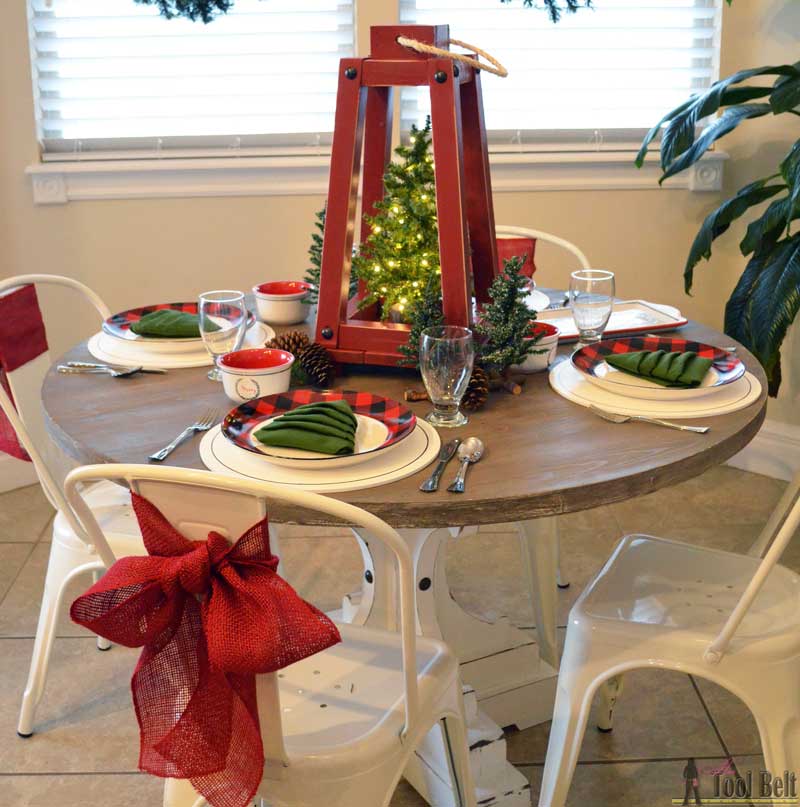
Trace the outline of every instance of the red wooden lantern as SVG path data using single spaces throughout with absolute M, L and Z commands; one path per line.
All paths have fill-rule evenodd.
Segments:
M 432 133 L 444 316 L 449 324 L 467 326 L 473 321 L 473 292 L 479 304 L 484 302 L 498 262 L 479 69 L 440 56 L 417 52 L 397 42 L 402 37 L 427 45 L 447 49 L 450 29 L 446 26 L 376 26 L 371 29 L 371 56 L 341 59 L 323 248 L 316 338 L 339 362 L 396 365 L 400 354 L 396 349 L 408 341 L 408 325 L 378 321 L 376 307 L 358 310 L 363 289 L 350 301 L 348 295 L 363 140 L 364 155 L 362 209 L 364 215 L 374 213 L 374 204 L 384 196 L 383 176 L 390 157 L 394 86 L 428 86 L 430 90 Z M 362 219 L 361 240 L 369 236 L 366 221 Z

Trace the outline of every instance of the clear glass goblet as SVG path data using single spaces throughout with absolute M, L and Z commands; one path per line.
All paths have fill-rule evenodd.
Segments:
M 573 318 L 579 333 L 579 341 L 584 344 L 590 344 L 601 340 L 612 312 L 615 293 L 615 275 L 611 271 L 586 269 L 571 273 L 569 296 Z
M 433 411 L 425 419 L 435 426 L 448 428 L 465 425 L 469 420 L 459 409 L 460 403 L 466 391 L 473 368 L 474 358 L 474 347 L 472 331 L 467 328 L 455 326 L 444 326 L 424 330 L 420 338 L 419 356 L 422 378 L 429 397 L 434 407 Z
M 241 347 L 246 331 L 248 314 L 243 293 L 235 290 L 219 290 L 202 293 L 199 297 L 198 311 L 199 317 L 199 328 L 204 344 L 214 363 L 213 369 L 209 371 L 208 378 L 215 381 L 221 381 L 222 376 L 217 366 L 217 361 L 220 357 Z

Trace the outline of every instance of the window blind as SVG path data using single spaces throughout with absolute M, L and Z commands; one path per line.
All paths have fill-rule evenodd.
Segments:
M 593 9 L 582 9 L 574 14 L 564 14 L 558 24 L 553 24 L 544 10 L 524 7 L 521 0 L 501 5 L 500 0 L 400 0 L 402 22 L 424 24 L 449 23 L 452 37 L 475 44 L 498 58 L 510 71 L 505 80 L 484 72 L 482 82 L 487 127 L 493 147 L 510 150 L 538 144 L 545 150 L 549 143 L 557 142 L 560 149 L 609 149 L 629 147 L 669 110 L 717 79 L 721 13 L 720 0 L 594 0 Z M 404 128 L 422 121 L 430 109 L 427 93 L 412 89 L 403 94 L 401 117 Z
M 313 147 L 330 142 L 334 116 L 339 58 L 352 55 L 354 36 L 352 0 L 237 0 L 231 11 L 206 25 L 181 18 L 166 20 L 154 7 L 139 5 L 130 0 L 29 0 L 29 22 L 39 135 L 45 157 L 72 159 L 87 152 L 124 152 L 124 156 L 151 156 L 180 149 L 229 148 L 251 152 L 265 146 Z

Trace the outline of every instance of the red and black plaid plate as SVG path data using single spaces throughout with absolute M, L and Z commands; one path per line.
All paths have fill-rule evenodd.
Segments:
M 172 310 L 198 315 L 198 301 L 192 302 L 165 303 L 131 309 L 115 314 L 103 322 L 103 330 L 111 335 L 125 339 L 131 339 L 130 326 L 148 314 L 158 310 Z M 255 321 L 254 315 L 248 311 L 247 327 L 249 328 Z M 184 339 L 171 339 L 168 341 L 187 341 Z M 188 337 L 189 341 L 200 337 Z M 150 339 L 152 337 L 144 337 Z
M 730 352 L 707 344 L 679 338 L 651 336 L 631 336 L 633 337 L 607 339 L 578 349 L 572 355 L 572 363 L 579 371 L 596 378 L 601 377 L 598 372 L 608 355 L 647 351 L 663 350 L 667 352 L 680 352 L 695 351 L 699 356 L 712 359 L 712 365 L 718 377 L 712 386 L 720 386 L 738 380 L 745 372 L 745 367 L 742 361 Z
M 267 420 L 283 414 L 305 404 L 325 401 L 346 400 L 355 414 L 372 418 L 384 424 L 388 430 L 386 440 L 379 446 L 365 453 L 373 453 L 398 443 L 414 431 L 417 417 L 404 405 L 393 400 L 367 392 L 343 391 L 316 392 L 308 389 L 297 389 L 248 401 L 231 410 L 222 422 L 221 430 L 224 436 L 239 447 L 257 454 L 263 454 L 251 441 L 251 435 Z M 329 457 L 309 458 L 309 461 L 325 461 Z

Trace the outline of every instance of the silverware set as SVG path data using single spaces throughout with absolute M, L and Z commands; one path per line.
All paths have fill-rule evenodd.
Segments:
M 449 461 L 457 454 L 461 465 L 453 482 L 448 486 L 447 491 L 454 493 L 463 493 L 465 489 L 465 475 L 470 464 L 478 462 L 484 454 L 484 443 L 474 436 L 466 439 L 463 443 L 457 438 L 443 445 L 440 450 L 437 465 L 430 477 L 421 484 L 419 489 L 424 492 L 434 492 L 438 490 L 440 480 Z
M 71 361 L 57 366 L 57 372 L 64 374 L 93 374 L 108 375 L 115 378 L 123 378 L 132 376 L 139 373 L 150 374 L 167 374 L 166 370 L 158 368 L 145 368 L 141 366 L 127 367 L 115 365 L 95 363 Z

